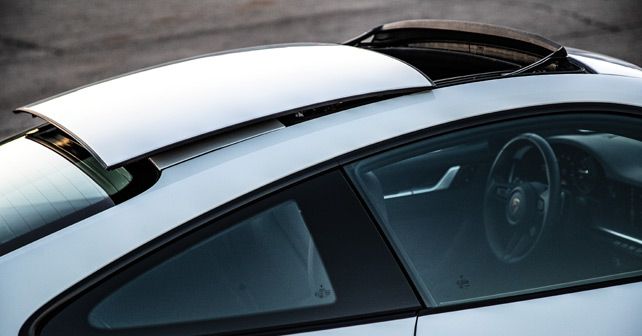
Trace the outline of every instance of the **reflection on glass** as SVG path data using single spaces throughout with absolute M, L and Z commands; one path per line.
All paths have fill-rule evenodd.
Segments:
M 244 316 L 331 304 L 337 300 L 330 280 L 296 202 L 288 201 L 246 219 L 230 228 L 194 245 L 147 271 L 115 291 L 98 304 L 89 315 L 89 323 L 96 328 L 114 329 L 149 326 Z
M 0 146 L 0 205 L 0 244 L 11 240 L 45 225 L 55 222 L 84 209 L 96 205 L 109 199 L 107 194 L 89 177 L 74 165 L 60 155 L 31 140 L 22 137 Z

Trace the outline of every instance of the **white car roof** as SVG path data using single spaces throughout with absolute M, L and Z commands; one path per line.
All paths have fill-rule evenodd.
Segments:
M 391 91 L 432 87 L 432 82 L 420 72 L 402 61 L 373 51 L 341 45 L 289 44 L 210 55 L 157 67 L 85 87 L 60 96 L 19 109 L 36 115 L 59 127 L 84 145 L 106 167 L 111 168 L 197 138 L 273 117 L 297 109 L 332 101 Z

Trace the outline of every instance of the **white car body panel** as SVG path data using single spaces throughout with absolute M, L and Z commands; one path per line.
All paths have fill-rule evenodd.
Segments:
M 366 335 L 371 336 L 413 336 L 415 331 L 416 317 L 401 319 L 353 326 L 338 328 L 317 331 L 292 334 L 294 336 L 362 336 Z
M 422 73 L 405 63 L 385 55 L 359 48 L 339 45 L 282 45 L 264 49 L 256 49 L 203 57 L 158 67 L 92 85 L 22 109 L 39 116 L 64 130 L 90 150 L 107 167 L 113 167 L 190 139 L 212 133 L 295 109 L 334 100 L 379 92 L 433 86 Z
M 452 336 L 469 335 L 473 329 L 475 336 L 506 336 L 577 335 L 604 335 L 637 336 L 642 332 L 642 320 L 638 317 L 642 309 L 642 282 L 542 298 L 484 307 L 431 315 L 421 316 L 418 320 L 416 336 Z
M 605 55 L 579 49 L 571 48 L 567 48 L 568 53 L 571 58 L 576 60 L 588 67 L 595 72 L 601 74 L 617 75 L 642 78 L 642 68 L 622 60 Z
M 213 136 L 189 144 L 181 147 L 154 155 L 150 157 L 151 162 L 160 170 L 162 170 L 201 155 L 260 135 L 286 127 L 277 120 L 269 120 L 267 121 L 253 124 L 231 132 Z
M 596 72 L 602 74 L 617 75 L 633 77 L 642 78 L 642 70 L 635 68 L 625 66 L 618 64 L 608 62 L 598 59 L 585 56 L 577 55 L 571 55 L 571 57 L 577 60 L 586 65 Z
M 396 98 L 340 112 L 272 132 L 217 150 L 164 170 L 159 181 L 151 189 L 123 203 L 0 257 L 0 335 L 13 335 L 34 311 L 69 287 L 139 246 L 197 216 L 271 183 L 297 172 L 366 146 L 429 127 L 465 118 L 522 107 L 575 102 L 601 102 L 642 106 L 641 79 L 618 76 L 570 74 L 510 78 L 453 86 Z

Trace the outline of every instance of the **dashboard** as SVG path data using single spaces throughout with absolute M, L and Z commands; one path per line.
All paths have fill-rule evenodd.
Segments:
M 582 195 L 588 195 L 595 191 L 603 177 L 603 171 L 599 162 L 594 157 L 582 150 L 569 145 L 560 145 L 555 146 L 555 151 L 559 162 L 561 182 L 562 188 L 570 189 Z
M 637 257 L 642 257 L 642 141 L 606 133 L 579 134 L 555 136 L 547 139 L 555 151 L 559 164 L 562 190 L 565 194 L 565 211 L 570 212 L 575 221 L 580 220 L 599 233 L 608 243 Z

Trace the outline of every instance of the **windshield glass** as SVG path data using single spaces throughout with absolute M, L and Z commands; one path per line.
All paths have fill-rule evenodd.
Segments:
M 79 144 L 56 128 L 50 127 L 43 130 L 35 130 L 26 135 L 0 145 L 0 223 L 0 256 L 35 239 L 115 205 L 118 194 L 128 186 L 134 177 L 124 168 L 107 171 Z

